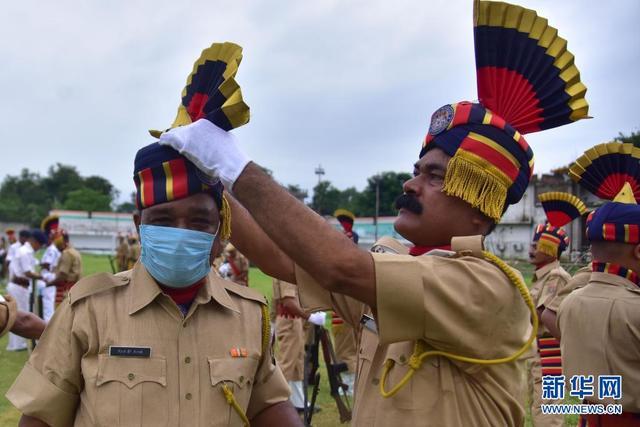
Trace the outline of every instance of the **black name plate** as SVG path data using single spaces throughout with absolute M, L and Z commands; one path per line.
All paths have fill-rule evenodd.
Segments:
M 109 346 L 109 356 L 126 357 L 132 357 L 149 358 L 151 354 L 151 347 L 131 346 Z

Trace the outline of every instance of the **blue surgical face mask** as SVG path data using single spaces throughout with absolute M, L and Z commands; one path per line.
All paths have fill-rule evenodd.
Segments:
M 149 273 L 161 284 L 175 288 L 184 288 L 196 283 L 208 274 L 210 269 L 210 253 L 216 235 L 199 231 L 169 227 L 149 225 L 140 225 L 141 247 L 141 261 Z

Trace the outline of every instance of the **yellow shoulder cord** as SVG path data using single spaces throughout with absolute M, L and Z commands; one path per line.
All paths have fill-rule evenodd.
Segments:
M 224 382 L 222 386 L 222 391 L 228 403 L 235 411 L 239 416 L 243 422 L 244 427 L 250 427 L 250 422 L 241 406 L 238 404 L 232 391 Z
M 270 321 L 268 308 L 266 304 L 261 304 L 262 324 L 262 330 L 261 355 L 262 361 L 269 350 L 270 340 Z M 232 407 L 242 420 L 245 427 L 249 427 L 250 423 L 243 409 L 237 402 L 232 390 L 228 387 L 226 383 L 223 383 L 222 390 L 228 404 Z
M 530 335 L 527 341 L 519 350 L 509 357 L 494 359 L 480 359 L 458 355 L 442 351 L 426 351 L 426 343 L 422 340 L 416 341 L 413 353 L 409 360 L 409 370 L 398 384 L 388 391 L 385 390 L 385 384 L 389 373 L 395 363 L 392 359 L 386 360 L 380 382 L 380 392 L 383 397 L 387 398 L 393 396 L 403 387 L 408 383 L 416 371 L 420 369 L 424 360 L 429 357 L 434 356 L 442 356 L 457 361 L 482 365 L 491 365 L 511 362 L 515 360 L 525 353 L 532 344 L 537 334 L 538 326 L 538 319 L 535 307 L 532 299 L 526 286 L 517 274 L 502 260 L 495 255 L 487 251 L 483 251 L 484 258 L 493 263 L 501 269 L 509 279 L 518 289 L 529 309 L 532 317 L 533 327 Z

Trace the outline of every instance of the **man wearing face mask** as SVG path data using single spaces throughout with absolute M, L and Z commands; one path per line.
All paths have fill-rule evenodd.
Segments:
M 249 426 L 302 426 L 297 413 L 288 400 L 289 388 L 273 358 L 270 343 L 269 319 L 265 297 L 253 290 L 221 278 L 209 266 L 221 247 L 220 240 L 229 239 L 231 223 L 230 211 L 220 182 L 209 180 L 188 160 L 173 149 L 154 143 L 138 150 L 133 171 L 139 212 L 133 216 L 142 244 L 141 257 L 132 270 L 114 275 L 101 273 L 79 281 L 59 308 L 32 356 L 6 396 L 24 414 L 19 426 L 80 426 L 93 425 L 116 426 Z M 204 52 L 189 82 L 216 81 L 215 77 L 199 73 L 222 73 L 226 67 L 239 62 L 241 47 L 229 43 L 215 44 Z M 237 117 L 218 110 L 218 124 Z M 228 87 L 233 84 L 233 72 L 224 74 Z M 243 102 L 236 111 L 249 114 Z

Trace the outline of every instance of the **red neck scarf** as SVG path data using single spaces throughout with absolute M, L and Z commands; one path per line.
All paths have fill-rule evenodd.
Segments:
M 188 287 L 184 288 L 173 288 L 161 285 L 159 285 L 162 291 L 172 299 L 178 305 L 192 302 L 195 298 L 198 292 L 206 282 L 206 278 L 203 279 Z
M 451 250 L 451 245 L 433 246 L 425 246 L 415 245 L 410 248 L 409 253 L 410 255 L 415 256 L 419 256 L 424 254 L 430 251 L 435 249 L 446 250 Z

